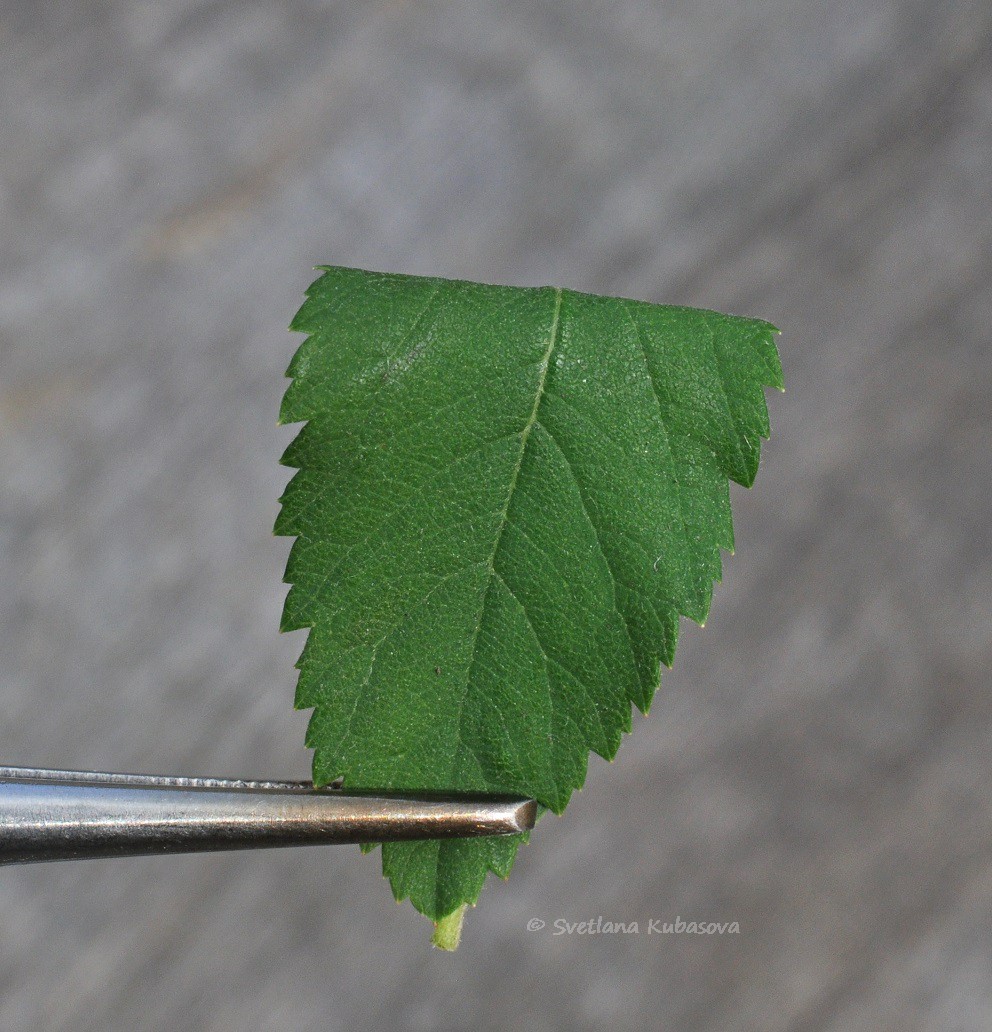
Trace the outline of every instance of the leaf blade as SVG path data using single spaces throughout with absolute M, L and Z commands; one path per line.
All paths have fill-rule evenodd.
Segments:
M 314 709 L 308 733 L 317 784 L 341 778 L 353 788 L 520 792 L 559 813 L 584 779 L 590 750 L 610 759 L 631 725 L 631 704 L 647 712 L 664 664 L 672 664 L 681 613 L 702 623 L 721 572 L 720 548 L 733 548 L 728 479 L 751 485 L 768 423 L 762 386 L 781 386 L 781 370 L 769 323 L 551 288 L 510 288 L 326 267 L 291 326 L 308 334 L 289 367 L 281 421 L 307 421 L 282 459 L 299 470 L 284 491 L 276 532 L 297 536 L 287 566 L 283 628 L 311 628 L 301 658 L 296 705 Z M 383 866 L 395 893 L 437 921 L 475 899 L 488 870 L 507 876 L 519 841 L 514 839 L 384 845 Z

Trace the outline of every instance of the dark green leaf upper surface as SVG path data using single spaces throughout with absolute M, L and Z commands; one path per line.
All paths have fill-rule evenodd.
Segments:
M 755 320 L 549 288 L 516 288 L 329 268 L 312 286 L 291 328 L 308 334 L 290 365 L 281 422 L 306 422 L 282 460 L 298 470 L 283 495 L 276 533 L 296 536 L 288 564 L 283 629 L 311 628 L 300 660 L 297 706 L 314 709 L 308 735 L 317 784 L 341 777 L 349 788 L 507 792 L 528 795 L 558 813 L 584 780 L 589 750 L 610 759 L 631 724 L 631 704 L 645 712 L 675 649 L 680 613 L 702 623 L 721 569 L 720 549 L 733 550 L 728 480 L 750 486 L 758 468 L 760 438 L 769 432 L 763 386 L 783 386 L 771 325 Z M 396 894 L 437 920 L 476 898 L 488 870 L 508 874 L 518 838 L 388 844 L 382 862 Z

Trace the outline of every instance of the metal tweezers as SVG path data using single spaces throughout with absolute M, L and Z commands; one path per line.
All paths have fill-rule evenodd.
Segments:
M 358 843 L 514 834 L 533 828 L 537 808 L 534 800 L 502 796 L 403 795 L 344 792 L 335 788 L 317 789 L 307 782 L 248 781 L 0 767 L 0 864 L 337 843 Z

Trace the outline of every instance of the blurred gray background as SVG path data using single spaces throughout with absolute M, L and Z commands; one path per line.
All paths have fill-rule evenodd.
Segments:
M 288 541 L 270 533 L 288 471 L 276 462 L 295 430 L 274 425 L 295 338 L 285 331 L 318 262 L 626 294 L 765 317 L 779 325 L 788 393 L 769 397 L 774 430 L 754 492 L 734 488 L 738 543 L 705 631 L 689 625 L 654 707 L 610 767 L 597 759 L 565 819 L 545 819 L 508 882 L 489 885 L 455 956 L 428 949 L 428 922 L 391 899 L 377 862 L 349 848 L 9 868 L 0 873 L 0 1029 L 65 1030 L 429 1029 L 986 1030 L 992 1026 L 992 547 L 990 443 L 992 416 L 992 7 L 930 0 L 761 0 L 757 3 L 529 0 L 489 3 L 204 0 L 0 3 L 0 30 L 0 760 L 11 763 L 239 776 L 306 777 L 305 715 L 291 709 L 301 634 L 278 635 Z M 553 921 L 739 920 L 740 936 L 552 935 Z

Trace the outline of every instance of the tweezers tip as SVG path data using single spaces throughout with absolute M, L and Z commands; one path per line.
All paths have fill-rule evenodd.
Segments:
M 526 799 L 516 804 L 513 813 L 513 822 L 515 831 L 521 833 L 529 831 L 533 828 L 536 822 L 537 812 L 537 804 L 535 799 Z

